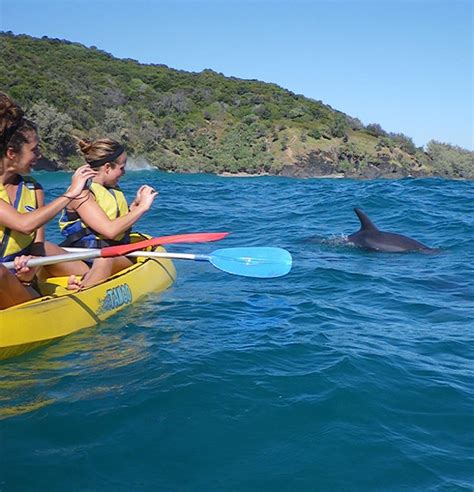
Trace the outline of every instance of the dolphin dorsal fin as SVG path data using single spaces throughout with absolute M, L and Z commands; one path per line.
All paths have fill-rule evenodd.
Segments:
M 364 230 L 378 230 L 377 228 L 371 221 L 367 216 L 367 215 L 363 213 L 360 209 L 356 208 L 354 208 L 354 210 L 358 217 L 360 221 L 361 225 L 361 231 Z

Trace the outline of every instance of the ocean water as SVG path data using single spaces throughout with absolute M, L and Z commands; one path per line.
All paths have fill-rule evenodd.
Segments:
M 228 178 L 204 175 L 174 175 L 145 170 L 127 173 L 122 186 L 131 199 L 140 183 L 150 183 L 160 191 L 154 207 L 139 223 L 137 229 L 155 235 L 226 230 L 233 234 L 219 243 L 172 246 L 169 251 L 207 253 L 221 247 L 276 246 L 288 249 L 293 255 L 294 268 L 287 277 L 263 280 L 229 275 L 201 262 L 176 261 L 177 282 L 161 295 L 153 294 L 94 329 L 86 330 L 0 365 L 0 491 L 274 491 L 379 490 L 466 491 L 474 489 L 474 182 L 422 179 L 361 181 L 340 179 Z M 405 234 L 442 251 L 436 255 L 367 253 L 344 244 L 344 237 L 360 228 L 352 207 L 361 207 L 381 229 Z M 63 191 L 70 176 L 64 173 L 37 173 L 50 199 Z M 59 240 L 55 223 L 48 225 L 49 238 Z

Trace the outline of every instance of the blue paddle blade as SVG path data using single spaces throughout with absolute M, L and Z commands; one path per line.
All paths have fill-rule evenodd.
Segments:
M 284 249 L 272 247 L 247 247 L 243 248 L 226 248 L 217 250 L 210 254 L 208 258 L 213 266 L 228 273 L 249 277 L 266 278 L 272 278 L 286 275 L 291 270 L 292 262 L 292 257 L 290 253 Z

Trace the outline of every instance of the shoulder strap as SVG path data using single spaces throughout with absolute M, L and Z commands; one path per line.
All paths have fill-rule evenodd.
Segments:
M 11 235 L 12 230 L 9 228 L 5 228 L 1 244 L 0 245 L 0 258 L 3 258 L 9 240 Z M 19 203 L 21 199 L 23 187 L 25 186 L 25 182 L 24 178 L 20 175 L 20 180 L 15 197 L 14 204 L 13 202 L 13 207 L 18 210 Z

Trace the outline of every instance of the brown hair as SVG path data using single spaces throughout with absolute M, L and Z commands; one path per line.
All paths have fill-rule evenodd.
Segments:
M 37 131 L 36 125 L 32 122 L 24 117 L 24 112 L 7 94 L 0 92 L 0 158 L 5 155 L 7 148 L 12 148 L 15 152 L 19 152 L 23 144 L 28 142 L 28 133 Z
M 85 157 L 86 162 L 90 164 L 94 168 L 100 167 L 106 163 L 108 163 L 113 167 L 115 167 L 115 159 L 124 152 L 122 145 L 118 142 L 114 140 L 106 138 L 102 138 L 94 141 L 83 139 L 78 141 L 78 145 L 81 152 Z

